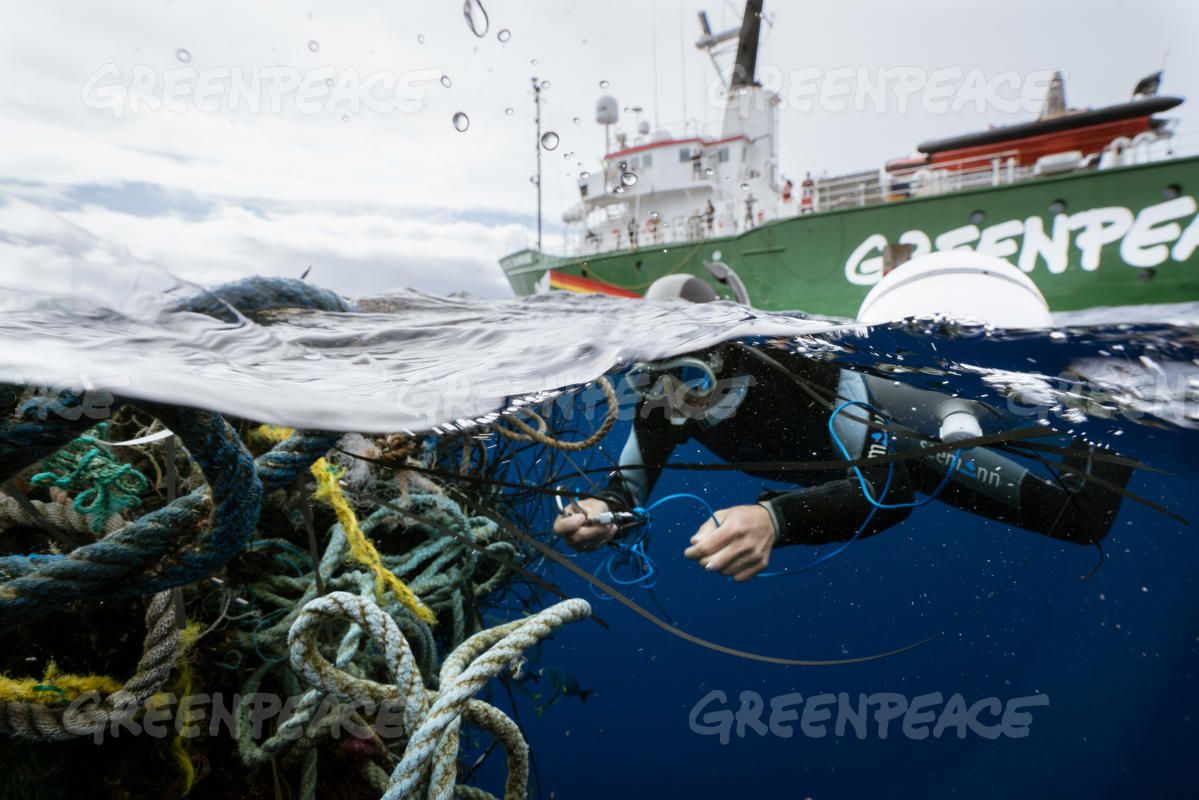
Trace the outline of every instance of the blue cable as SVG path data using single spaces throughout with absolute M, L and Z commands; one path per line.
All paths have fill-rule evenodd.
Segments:
M 832 551 L 817 558 L 799 569 L 760 573 L 757 577 L 773 577 L 798 574 L 808 571 L 842 553 L 861 537 L 880 509 L 916 508 L 932 502 L 950 481 L 960 466 L 962 451 L 958 449 L 943 479 L 925 499 L 911 502 L 890 504 L 884 502 L 890 489 L 894 474 L 894 463 L 889 464 L 883 488 L 878 500 L 872 495 L 869 484 L 860 468 L 854 465 L 851 469 L 858 479 L 863 495 L 873 507 L 851 538 Z M 595 571 L 595 576 L 604 570 L 613 582 L 625 586 L 639 585 L 649 589 L 656 585 L 656 566 L 644 548 L 648 537 L 645 533 L 633 544 L 619 542 L 612 545 L 619 552 L 608 557 Z M 650 514 L 656 508 L 666 502 L 682 499 L 689 499 L 702 504 L 717 528 L 721 525 L 711 506 L 703 497 L 689 493 L 674 493 L 661 498 L 646 507 L 635 507 L 632 512 L 645 516 L 647 530 L 651 521 Z M 858 401 L 847 401 L 835 409 L 829 417 L 828 428 L 833 442 L 847 461 L 853 460 L 834 428 L 836 419 L 847 407 L 856 406 L 877 414 L 876 409 L 866 403 Z M 618 579 L 611 568 L 618 558 L 638 558 L 645 569 L 644 575 L 631 579 Z M 884 446 L 890 449 L 890 435 L 885 430 L 882 434 Z M 592 592 L 601 599 L 612 599 L 593 587 Z
M 858 478 L 863 494 L 868 501 L 877 508 L 888 509 L 915 508 L 929 503 L 940 493 L 956 471 L 960 462 L 961 450 L 958 449 L 945 477 L 929 496 L 922 500 L 909 503 L 885 504 L 873 497 L 870 492 L 869 485 L 859 467 L 855 466 L 851 468 Z M 835 431 L 834 424 L 837 416 L 850 406 L 858 406 L 872 412 L 878 411 L 864 402 L 856 401 L 847 401 L 839 406 L 830 416 L 828 423 L 828 428 L 833 441 L 845 459 L 849 461 L 854 460 Z M 889 444 L 889 438 L 884 440 Z

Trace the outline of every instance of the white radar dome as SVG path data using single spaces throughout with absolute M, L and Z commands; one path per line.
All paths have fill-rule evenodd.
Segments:
M 606 95 L 601 97 L 597 100 L 596 107 L 596 123 L 606 125 L 616 124 L 619 117 L 619 107 L 617 101 L 613 96 Z
M 1053 325 L 1047 303 L 1036 285 L 1020 270 L 1003 259 L 967 250 L 937 252 L 919 257 L 901 265 L 882 278 L 867 295 L 858 313 L 858 322 L 879 323 L 932 314 L 948 314 L 1005 328 L 1047 328 Z

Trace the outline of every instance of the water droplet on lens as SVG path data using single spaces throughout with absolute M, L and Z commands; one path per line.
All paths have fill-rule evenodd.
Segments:
M 442 75 L 440 79 L 441 85 L 446 88 L 451 88 L 452 82 L 448 75 Z
M 741 182 L 740 187 L 741 191 L 746 192 L 748 192 L 750 188 L 749 184 L 746 182 Z
M 546 89 L 550 88 L 550 82 L 547 80 L 543 80 L 540 85 L 541 89 Z
M 588 180 L 590 177 L 590 172 L 586 171 L 580 172 L 579 178 L 582 180 Z
M 599 88 L 604 89 L 608 89 L 610 84 L 608 80 L 604 79 L 599 82 Z
M 621 174 L 620 178 L 622 185 L 631 187 L 636 184 L 638 179 L 637 175 L 631 172 L 625 172 Z
M 177 60 L 183 63 L 188 63 L 191 59 L 191 55 L 188 50 L 183 48 L 179 48 L 176 52 L 176 56 Z
M 465 0 L 463 8 L 464 17 L 469 28 L 473 34 L 480 38 L 484 37 L 487 33 L 489 28 L 489 17 L 480 0 Z
M 500 42 L 505 43 L 509 41 L 511 37 L 511 34 L 509 30 L 505 28 L 500 30 L 497 34 L 497 38 Z
M 418 44 L 424 44 L 426 40 L 425 36 L 422 32 L 421 34 L 418 34 L 417 38 Z
M 505 115 L 510 116 L 514 113 L 514 109 L 510 107 L 509 107 L 505 109 Z
M 308 49 L 312 52 L 318 52 L 320 48 L 319 43 L 315 40 L 310 40 L 308 43 Z
M 463 112 L 459 111 L 454 114 L 452 118 L 452 124 L 457 131 L 462 132 L 466 131 L 469 127 L 470 123 L 468 116 Z
M 541 145 L 547 150 L 555 150 L 559 143 L 559 135 L 552 131 L 548 131 L 541 136 Z
M 581 123 L 581 119 L 578 117 L 574 117 L 572 121 L 576 125 Z

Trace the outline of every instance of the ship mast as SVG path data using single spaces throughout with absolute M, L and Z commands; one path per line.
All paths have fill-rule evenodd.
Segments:
M 536 137 L 535 141 L 537 172 L 535 180 L 537 199 L 537 252 L 542 251 L 542 188 L 541 183 L 542 179 L 541 106 L 541 86 L 535 75 L 532 79 L 535 107 Z
M 738 47 L 729 89 L 757 86 L 755 78 L 763 4 L 763 0 L 748 0 L 745 10 L 739 35 Z

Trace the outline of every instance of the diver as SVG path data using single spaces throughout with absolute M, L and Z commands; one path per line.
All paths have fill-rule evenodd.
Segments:
M 569 503 L 555 520 L 554 529 L 576 550 L 593 551 L 614 540 L 623 526 L 605 515 L 647 508 L 652 490 L 674 448 L 693 439 L 729 463 L 754 462 L 745 473 L 770 480 L 805 484 L 786 491 L 765 491 L 755 501 L 718 510 L 693 535 L 684 554 L 705 568 L 744 582 L 765 569 L 776 547 L 846 542 L 879 533 L 908 517 L 917 492 L 990 519 L 1069 542 L 1095 545 L 1106 537 L 1120 507 L 1121 495 L 1100 484 L 1124 486 L 1132 473 L 1129 467 L 1092 457 L 1094 451 L 1077 441 L 1070 446 L 1060 478 L 1046 479 L 992 449 L 976 447 L 954 455 L 943 450 L 920 456 L 927 439 L 887 431 L 886 418 L 873 411 L 874 398 L 861 374 L 784 350 L 759 351 L 732 341 L 690 355 L 637 365 L 629 372 L 629 382 L 641 395 L 629 438 L 606 487 L 594 496 Z M 694 276 L 679 274 L 658 279 L 646 292 L 646 299 L 717 300 L 714 289 Z M 831 462 L 877 456 L 888 451 L 912 456 L 892 463 L 814 472 L 770 470 L 769 462 Z

